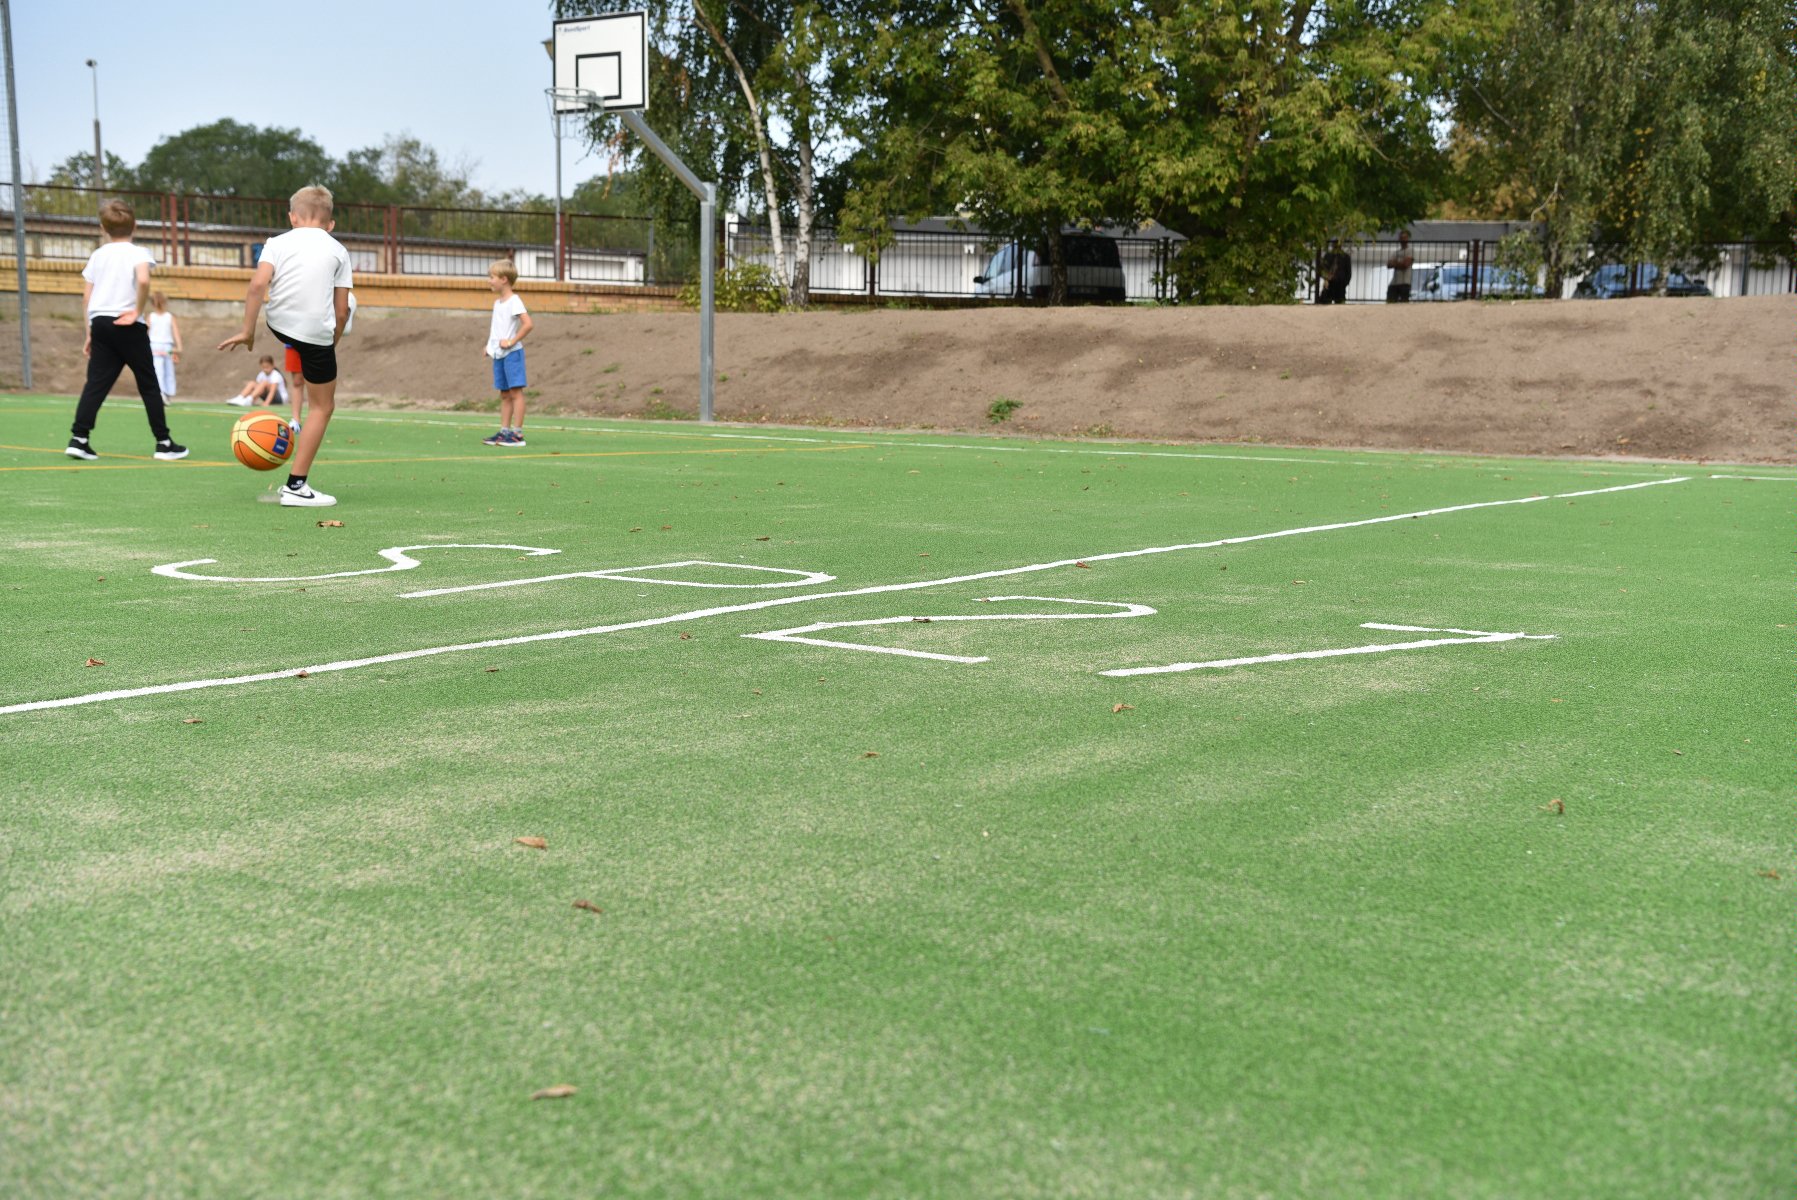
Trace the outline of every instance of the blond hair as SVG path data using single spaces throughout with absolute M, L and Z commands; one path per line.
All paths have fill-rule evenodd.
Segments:
M 167 308 L 167 296 L 161 291 L 157 290 L 153 290 L 150 294 L 149 298 L 153 309 L 159 312 Z
M 99 215 L 100 223 L 107 234 L 114 238 L 128 236 L 134 231 L 136 222 L 134 212 L 130 205 L 120 200 L 115 199 L 107 201 L 99 207 Z
M 290 199 L 290 211 L 294 216 L 325 222 L 332 220 L 334 209 L 334 197 L 328 188 L 318 185 L 311 185 L 300 189 L 294 193 Z
M 490 264 L 488 274 L 502 278 L 510 285 L 515 285 L 518 275 L 515 265 L 510 259 L 500 259 L 494 261 Z

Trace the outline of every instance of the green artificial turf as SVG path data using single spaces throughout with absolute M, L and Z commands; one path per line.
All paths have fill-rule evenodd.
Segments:
M 1789 541 L 1797 471 L 1020 441 L 540 419 L 520 452 L 479 445 L 489 426 L 449 414 L 340 412 L 312 477 L 340 506 L 289 510 L 257 500 L 277 479 L 228 462 L 229 409 L 175 405 L 190 461 L 155 464 L 133 403 L 113 400 L 95 434 L 99 463 L 64 460 L 68 398 L 0 399 L 0 594 L 5 597 L 0 706 L 274 671 L 281 678 L 0 715 L 0 1195 L 32 1197 L 914 1196 L 1745 1197 L 1791 1193 L 1793 863 L 1789 779 Z M 692 560 L 828 573 L 835 582 L 759 592 L 585 578 L 403 600 L 401 592 Z M 1365 630 L 1363 621 L 1556 637 L 1119 678 L 1098 671 L 1452 636 Z M 1155 615 L 1068 621 L 903 622 L 809 636 L 990 660 L 969 664 L 742 637 L 817 622 L 1106 610 L 1052 599 L 1148 605 Z M 1054 562 L 1061 567 L 311 672 L 305 667 Z M 206 583 L 152 574 L 157 564 L 243 579 L 372 570 L 384 549 L 456 542 L 551 548 L 416 551 L 417 569 L 297 583 Z M 1100 556 L 1537 495 L 1553 498 L 1154 555 Z M 648 573 L 705 585 L 772 578 L 694 565 Z

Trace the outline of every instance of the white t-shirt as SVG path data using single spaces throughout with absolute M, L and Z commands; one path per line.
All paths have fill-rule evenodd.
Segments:
M 501 351 L 500 346 L 501 341 L 516 339 L 521 325 L 520 319 L 527 311 L 522 298 L 514 293 L 511 297 L 495 300 L 486 351 L 489 356 L 496 358 L 503 357 L 509 350 Z
M 259 262 L 273 264 L 274 271 L 265 312 L 267 325 L 288 337 L 314 345 L 332 345 L 335 339 L 334 289 L 352 287 L 350 256 L 343 246 L 321 227 L 299 227 L 271 239 L 265 244 Z
M 90 321 L 96 317 L 115 317 L 135 307 L 137 290 L 136 269 L 140 264 L 154 265 L 153 255 L 146 249 L 129 242 L 110 242 L 94 251 L 81 275 L 93 286 L 86 314 Z
M 281 400 L 286 401 L 288 392 L 284 376 L 278 369 L 270 371 L 259 371 L 255 377 L 257 383 L 272 383 L 276 386 L 277 394 Z
M 146 317 L 152 348 L 158 350 L 172 350 L 174 345 L 174 317 L 172 313 L 151 311 Z

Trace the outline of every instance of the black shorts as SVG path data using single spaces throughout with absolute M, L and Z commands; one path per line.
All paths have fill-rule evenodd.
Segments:
M 1412 285 L 1393 283 L 1388 285 L 1386 303 L 1407 303 L 1411 301 Z
M 302 378 L 309 384 L 325 384 L 336 380 L 338 372 L 334 345 L 318 345 L 295 339 L 268 325 L 269 331 L 275 338 L 298 354 L 300 361 Z

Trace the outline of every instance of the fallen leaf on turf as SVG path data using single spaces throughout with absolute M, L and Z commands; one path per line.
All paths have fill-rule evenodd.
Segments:
M 540 850 L 547 850 L 547 844 L 546 839 L 536 836 L 522 836 L 514 839 L 515 843 L 527 847 Z
M 104 582 L 106 578 L 105 576 L 98 576 L 96 582 Z
M 86 660 L 84 665 L 87 667 L 103 666 L 105 664 L 104 660 L 92 657 Z
M 574 908 L 592 912 L 598 914 L 603 914 L 604 909 L 590 901 L 583 899 L 577 899 L 572 905 Z
M 297 672 L 295 677 L 301 679 L 305 679 L 310 677 L 310 673 L 304 669 Z
M 691 640 L 691 634 L 684 632 L 679 635 L 679 640 Z
M 331 519 L 333 520 L 322 520 L 317 522 L 318 527 L 325 528 L 340 528 L 344 527 L 344 523 L 340 520 Z
M 1672 753 L 1677 756 L 1683 756 L 1683 752 L 1681 750 L 1673 749 Z
M 1305 580 L 1293 580 L 1292 583 L 1294 585 L 1304 585 L 1308 582 Z
M 931 556 L 929 552 L 921 552 L 916 556 L 921 557 L 927 557 Z
M 632 527 L 627 531 L 632 533 L 641 532 L 643 527 Z
M 863 758 L 875 758 L 880 757 L 879 752 L 869 751 L 862 755 Z
M 203 723 L 203 719 L 195 717 L 191 717 L 182 719 L 182 723 L 193 725 Z
M 1118 703 L 1113 705 L 1112 710 L 1113 714 L 1120 713 L 1124 711 L 1133 710 L 1135 706 L 1123 703 Z
M 933 618 L 926 617 L 914 617 L 910 619 L 915 623 L 931 623 Z
M 664 531 L 669 531 L 674 528 L 670 525 L 664 525 L 660 527 Z
M 758 536 L 753 540 L 762 541 L 766 541 L 770 540 L 770 536 Z
M 490 666 L 484 669 L 486 673 L 495 673 L 501 670 L 502 668 L 495 666 Z
M 532 1094 L 531 1099 L 533 1100 L 569 1098 L 577 1093 L 577 1088 L 572 1085 L 555 1085 L 538 1091 Z
M 761 689 L 752 689 L 752 694 L 759 696 L 763 694 Z
M 1777 870 L 1763 870 L 1758 873 L 1760 877 L 1776 880 L 1783 878 Z
M 1077 561 L 1073 564 L 1076 568 L 1087 569 L 1091 569 L 1088 563 L 1081 561 Z
M 1563 815 L 1565 811 L 1565 806 L 1563 800 L 1559 798 L 1552 798 L 1548 804 L 1540 806 L 1543 811 L 1548 811 Z

